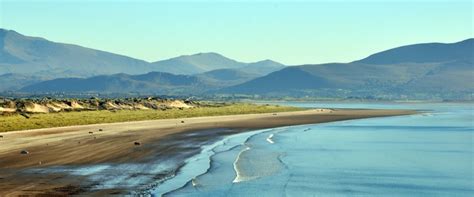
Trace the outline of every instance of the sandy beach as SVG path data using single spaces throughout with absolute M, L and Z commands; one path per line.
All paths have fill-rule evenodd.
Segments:
M 103 190 L 89 190 L 90 186 L 96 184 L 87 179 L 87 176 L 73 176 L 69 174 L 56 173 L 52 174 L 38 173 L 31 173 L 32 169 L 42 169 L 57 166 L 76 166 L 107 163 L 145 163 L 160 158 L 184 158 L 199 153 L 199 149 L 187 150 L 183 144 L 195 142 L 204 142 L 210 139 L 235 133 L 258 129 L 294 125 L 308 124 L 353 119 L 414 114 L 416 111 L 404 110 L 384 110 L 346 109 L 342 110 L 314 109 L 305 111 L 258 114 L 222 116 L 128 122 L 65 127 L 19 131 L 1 133 L 0 144 L 0 196 L 37 195 L 57 196 L 77 194 L 95 195 L 114 194 L 124 194 L 124 188 L 118 188 Z M 26 150 L 29 154 L 20 154 Z M 193 132 L 197 135 L 186 135 Z

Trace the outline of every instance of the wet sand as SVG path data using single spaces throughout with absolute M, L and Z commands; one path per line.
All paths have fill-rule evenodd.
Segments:
M 4 137 L 0 139 L 0 196 L 36 195 L 57 196 L 78 194 L 97 195 L 126 194 L 128 188 L 116 188 L 104 190 L 90 190 L 98 183 L 88 180 L 86 176 L 81 176 L 59 173 L 35 173 L 31 170 L 59 166 L 77 166 L 94 164 L 147 163 L 162 158 L 175 158 L 179 161 L 199 152 L 199 148 L 189 148 L 186 144 L 201 144 L 218 137 L 251 130 L 284 126 L 316 123 L 363 118 L 414 114 L 416 111 L 404 110 L 385 110 L 346 109 L 342 110 L 311 110 L 292 112 L 223 116 L 129 122 L 65 127 L 8 132 L 0 134 Z M 156 180 L 161 179 L 168 174 L 156 175 Z M 23 150 L 27 150 L 29 154 L 19 154 Z M 137 141 L 141 145 L 134 145 Z

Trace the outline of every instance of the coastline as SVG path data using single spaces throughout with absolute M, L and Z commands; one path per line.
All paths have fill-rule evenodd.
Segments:
M 304 111 L 242 115 L 221 116 L 159 120 L 90 125 L 8 132 L 3 134 L 4 138 L 0 140 L 0 155 L 1 159 L 0 164 L 0 195 L 36 194 L 66 195 L 71 194 L 124 194 L 124 188 L 91 189 L 96 183 L 83 176 L 64 173 L 30 173 L 35 169 L 45 169 L 57 166 L 71 167 L 104 164 L 144 164 L 165 159 L 174 159 L 179 165 L 187 158 L 200 152 L 199 147 L 221 137 L 246 131 L 285 126 L 318 123 L 354 119 L 415 114 L 414 110 L 369 110 L 355 109 L 333 110 L 313 110 Z M 20 150 L 28 150 L 30 154 L 24 155 L 20 154 Z M 159 179 L 171 175 L 164 173 Z M 190 144 L 195 144 L 193 148 L 186 147 Z M 137 147 L 134 142 L 140 142 Z

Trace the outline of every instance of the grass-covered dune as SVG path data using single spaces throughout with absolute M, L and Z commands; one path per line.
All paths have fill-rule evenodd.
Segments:
M 207 116 L 232 115 L 241 114 L 268 113 L 303 110 L 301 108 L 269 105 L 241 104 L 228 104 L 230 105 L 216 106 L 203 106 L 191 108 L 174 108 L 166 110 L 116 110 L 112 111 L 108 110 L 86 111 L 79 111 L 52 113 L 30 114 L 26 117 L 19 114 L 14 114 L 6 116 L 0 116 L 0 132 L 15 131 L 20 130 L 46 128 L 66 126 L 105 123 L 163 119 L 183 118 Z

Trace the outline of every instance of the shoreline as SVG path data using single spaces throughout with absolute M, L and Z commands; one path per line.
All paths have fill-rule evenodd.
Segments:
M 30 173 L 35 169 L 47 169 L 52 167 L 61 166 L 66 168 L 104 164 L 116 165 L 129 164 L 148 164 L 152 162 L 174 159 L 180 163 L 184 159 L 200 152 L 199 147 L 220 137 L 252 130 L 304 124 L 311 124 L 353 119 L 416 114 L 418 112 L 411 110 L 384 110 L 354 109 L 318 110 L 313 109 L 304 111 L 257 114 L 204 117 L 143 121 L 77 126 L 9 132 L 5 133 L 0 141 L 0 181 L 0 195 L 37 194 L 64 195 L 73 194 L 126 194 L 127 188 L 111 188 L 95 190 L 93 186 L 98 184 L 84 176 L 71 175 L 66 173 Z M 30 153 L 26 155 L 20 154 L 20 150 L 26 150 Z M 139 145 L 133 144 L 139 141 Z

